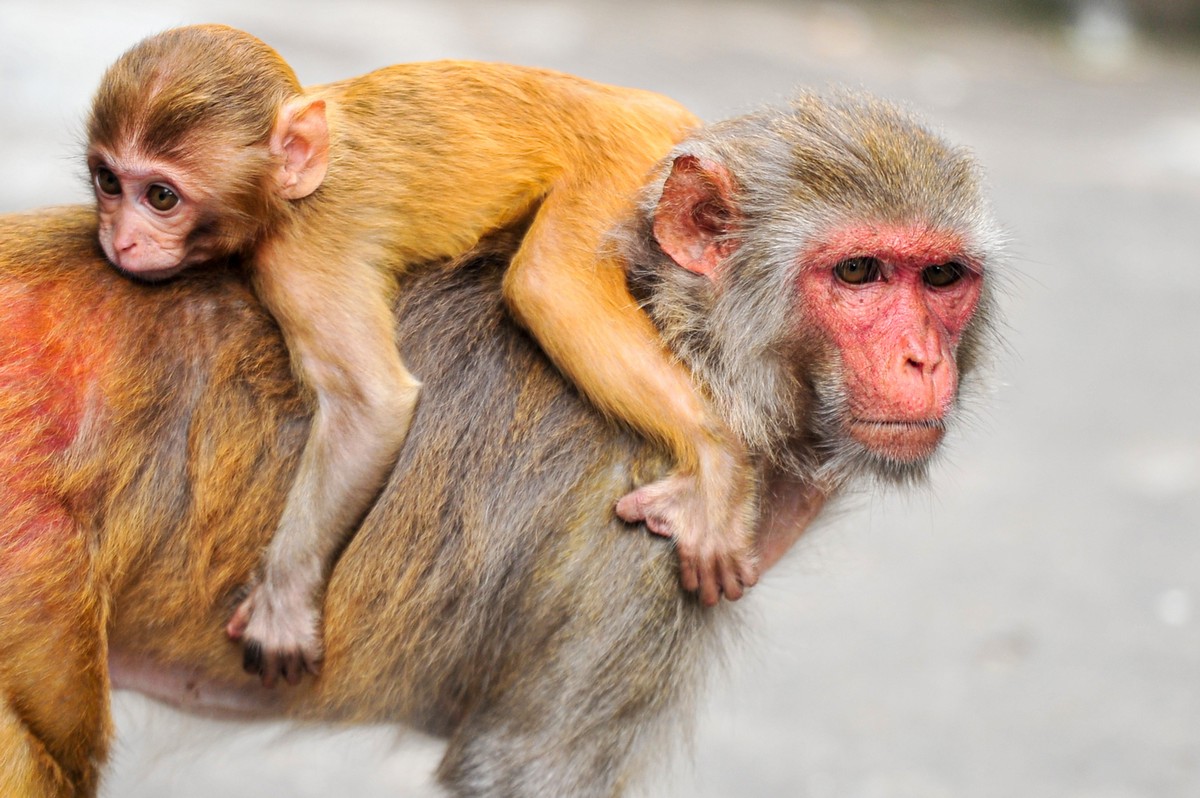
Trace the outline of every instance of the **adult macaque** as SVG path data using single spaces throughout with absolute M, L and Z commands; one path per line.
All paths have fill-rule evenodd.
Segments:
M 601 239 L 623 213 L 652 166 L 697 120 L 669 98 L 544 71 L 502 65 L 454 62 L 400 65 L 338 83 L 302 89 L 293 71 L 274 50 L 249 34 L 223 26 L 193 26 L 168 31 L 140 42 L 109 68 L 97 92 L 88 125 L 87 161 L 97 196 L 100 242 L 108 259 L 124 273 L 155 282 L 227 255 L 247 255 L 255 292 L 280 326 L 298 376 L 312 394 L 314 417 L 299 466 L 256 585 L 228 623 L 229 635 L 244 640 L 246 665 L 271 686 L 280 674 L 293 684 L 321 661 L 319 594 L 335 554 L 375 498 L 405 439 L 420 387 L 397 350 L 394 309 L 398 275 L 416 264 L 457 257 L 489 234 L 528 217 L 531 225 L 508 270 L 503 290 L 512 310 L 564 373 L 604 412 L 668 446 L 677 464 L 673 473 L 630 494 L 619 512 L 677 540 L 683 584 L 713 605 L 722 594 L 734 600 L 758 578 L 749 535 L 754 505 L 745 453 L 704 400 L 628 293 L 621 267 L 600 256 Z
M 681 591 L 671 547 L 658 537 L 635 533 L 612 515 L 612 499 L 672 468 L 669 453 L 605 420 L 579 398 L 511 319 L 502 300 L 504 269 L 516 245 L 497 235 L 469 268 L 426 270 L 405 277 L 397 306 L 399 344 L 424 381 L 425 397 L 384 491 L 338 560 L 327 589 L 324 677 L 287 692 L 265 690 L 230 661 L 219 626 L 270 537 L 307 435 L 306 410 L 291 381 L 286 350 L 237 270 L 215 266 L 154 290 L 120 279 L 96 256 L 91 218 L 79 209 L 0 219 L 0 519 L 0 795 L 91 795 L 108 745 L 108 680 L 196 711 L 411 724 L 449 740 L 438 775 L 452 795 L 605 796 L 618 795 L 661 749 L 651 737 L 679 719 L 729 615 Z M 890 106 L 863 98 L 802 96 L 789 106 L 698 131 L 663 160 L 618 240 L 633 292 L 754 456 L 761 507 L 758 547 L 767 563 L 787 548 L 827 495 L 853 476 L 906 480 L 921 474 L 956 406 L 957 387 L 982 352 L 996 235 L 969 159 Z

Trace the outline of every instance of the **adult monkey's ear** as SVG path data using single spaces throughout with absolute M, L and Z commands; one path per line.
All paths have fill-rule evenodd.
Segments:
M 734 181 L 729 171 L 722 163 L 692 155 L 676 156 L 666 180 L 654 214 L 653 235 L 663 252 L 682 268 L 713 280 L 721 263 L 736 249 L 738 242 L 733 237 L 740 225 L 740 214 L 734 203 Z
M 301 199 L 313 193 L 322 183 L 326 175 L 329 162 L 329 134 L 324 100 L 309 100 L 302 96 L 285 102 L 279 111 L 269 144 L 271 154 L 282 159 L 275 176 L 280 196 L 289 200 Z

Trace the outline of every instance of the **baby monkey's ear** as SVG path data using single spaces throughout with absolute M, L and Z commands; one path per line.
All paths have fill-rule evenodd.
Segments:
M 313 193 L 324 180 L 329 164 L 329 134 L 324 100 L 311 100 L 301 96 L 287 101 L 279 111 L 269 144 L 270 152 L 281 160 L 276 175 L 280 195 L 287 200 L 301 199 Z

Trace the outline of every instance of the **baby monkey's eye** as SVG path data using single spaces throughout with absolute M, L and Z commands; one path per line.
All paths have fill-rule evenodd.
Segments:
M 153 184 L 147 191 L 147 199 L 150 205 L 156 210 L 165 212 L 175 207 L 179 201 L 179 197 L 170 187 L 159 184 Z
M 923 279 L 926 284 L 937 288 L 950 286 L 962 279 L 966 269 L 961 264 L 954 262 L 948 262 L 943 264 L 928 266 L 922 273 Z
M 119 196 L 122 192 L 120 181 L 112 171 L 105 167 L 98 167 L 95 172 L 95 183 L 98 190 L 103 194 L 107 196 Z
M 877 281 L 881 279 L 880 263 L 877 259 L 868 257 L 858 257 L 839 262 L 834 268 L 834 275 L 843 282 L 853 285 L 858 285 Z

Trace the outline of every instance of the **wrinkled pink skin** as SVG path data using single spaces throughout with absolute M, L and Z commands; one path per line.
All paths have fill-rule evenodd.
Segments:
M 957 236 L 916 225 L 848 226 L 831 232 L 820 247 L 808 253 L 799 280 L 799 292 L 807 313 L 834 342 L 841 356 L 849 405 L 845 425 L 851 437 L 872 451 L 899 462 L 916 462 L 931 456 L 944 434 L 943 422 L 956 397 L 959 378 L 954 351 L 979 302 L 983 275 L 962 255 L 962 244 Z M 853 285 L 840 280 L 833 271 L 836 264 L 855 257 L 873 257 L 882 264 L 879 280 Z M 955 261 L 966 268 L 960 280 L 943 287 L 930 286 L 923 278 L 925 269 Z

